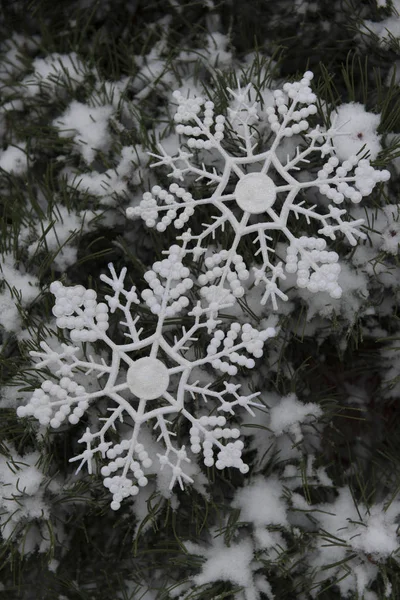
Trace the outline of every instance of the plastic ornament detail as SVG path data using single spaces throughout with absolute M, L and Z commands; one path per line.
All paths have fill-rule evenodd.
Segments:
M 274 309 L 278 308 L 277 299 L 288 299 L 279 287 L 279 281 L 297 270 L 295 256 L 299 256 L 297 285 L 315 293 L 325 291 L 335 298 L 340 296 L 338 255 L 326 249 L 326 239 L 335 240 L 340 233 L 353 245 L 367 236 L 359 229 L 364 219 L 349 221 L 345 202 L 358 203 L 372 192 L 377 183 L 388 181 L 389 171 L 373 169 L 368 159 L 353 155 L 341 163 L 335 153 L 335 141 L 347 134 L 345 127 L 325 129 L 310 122 L 317 114 L 316 97 L 311 88 L 312 72 L 307 71 L 300 81 L 284 84 L 282 89 L 274 91 L 274 104 L 264 109 L 272 136 L 267 148 L 259 148 L 256 125 L 260 109 L 257 103 L 250 100 L 251 83 L 245 89 L 229 90 L 236 109 L 228 109 L 228 115 L 216 114 L 214 103 L 202 97 L 186 98 L 177 90 L 173 95 L 178 107 L 175 115 L 176 133 L 181 136 L 182 144 L 176 156 L 170 156 L 160 144 L 161 155 L 151 155 L 158 159 L 152 166 L 164 166 L 170 170 L 169 176 L 181 183 L 171 183 L 167 190 L 157 186 L 144 194 L 140 204 L 127 210 L 128 218 L 142 218 L 147 225 L 162 233 L 170 225 L 183 232 L 177 239 L 185 241 L 187 253 L 197 260 L 205 253 L 212 239 L 214 244 L 218 233 L 229 229 L 232 235 L 229 247 L 224 248 L 224 259 L 213 278 L 212 303 L 226 304 L 226 297 L 232 303 L 241 294 L 233 295 L 229 280 L 239 244 L 245 236 L 250 236 L 256 246 L 255 255 L 260 264 L 254 267 L 256 285 L 263 285 L 262 305 L 270 301 Z M 189 226 L 197 207 L 212 206 L 210 222 L 204 222 L 202 232 L 194 236 Z M 285 263 L 275 261 L 272 234 L 277 231 L 284 235 L 288 243 Z M 307 204 L 304 195 L 311 189 L 329 200 L 327 209 Z M 312 220 L 318 225 L 318 239 L 295 234 L 299 227 L 293 224 L 301 221 L 305 230 Z M 193 189 L 197 181 L 206 182 L 213 190 L 206 197 L 194 198 Z M 232 146 L 232 136 L 229 145 L 225 143 L 227 122 L 230 118 L 233 124 L 230 130 L 236 130 L 236 147 L 234 155 L 229 150 Z M 294 157 L 280 160 L 280 147 L 293 137 Z M 311 161 L 320 163 L 320 169 L 308 168 Z M 215 167 L 217 155 L 222 167 Z M 294 175 L 300 171 L 302 176 L 298 178 Z M 244 263 L 244 271 L 250 272 Z M 209 278 L 209 269 L 204 275 Z
M 245 474 L 249 469 L 242 459 L 243 443 L 239 440 L 240 430 L 229 426 L 228 419 L 238 409 L 246 409 L 252 416 L 258 394 L 240 395 L 240 385 L 229 382 L 229 377 L 236 377 L 239 367 L 253 369 L 256 359 L 262 357 L 264 343 L 276 333 L 273 327 L 260 331 L 248 324 L 231 323 L 228 329 L 211 316 L 212 309 L 202 309 L 199 302 L 193 304 L 189 297 L 193 282 L 189 270 L 182 262 L 187 248 L 173 245 L 163 260 L 157 261 L 144 277 L 148 286 L 140 293 L 133 287 L 125 289 L 126 267 L 118 275 L 113 266 L 109 265 L 110 275 L 101 275 L 101 280 L 109 286 L 113 293 L 105 296 L 105 302 L 98 302 L 96 293 L 81 286 L 65 287 L 59 281 L 50 285 L 56 301 L 52 311 L 60 328 L 69 330 L 74 345 L 63 344 L 60 352 L 53 351 L 48 344 L 42 342 L 40 352 L 32 351 L 38 369 L 49 368 L 57 380 L 45 379 L 40 388 L 36 389 L 27 405 L 17 408 L 18 417 L 33 416 L 43 425 L 57 429 L 65 422 L 77 424 L 92 404 L 106 397 L 111 404 L 100 428 L 88 428 L 79 441 L 86 448 L 72 462 L 79 461 L 78 471 L 87 463 L 89 473 L 93 472 L 94 456 L 100 456 L 104 463 L 101 472 L 105 485 L 113 496 L 111 509 L 118 510 L 124 498 L 138 494 L 140 488 L 147 484 L 152 462 L 141 438 L 142 428 L 151 425 L 166 451 L 158 456 L 161 469 L 169 469 L 171 474 L 170 489 L 178 482 L 182 487 L 193 479 L 185 472 L 185 463 L 190 462 L 186 449 L 174 443 L 175 432 L 169 419 L 178 414 L 189 422 L 191 453 L 202 454 L 204 464 L 209 467 L 215 464 L 216 468 L 235 467 Z M 222 373 L 227 379 L 221 386 L 201 385 L 193 379 L 193 370 L 209 366 L 218 379 Z M 80 342 L 95 342 L 109 349 L 110 361 L 83 356 Z M 126 342 L 118 345 L 108 335 L 110 313 L 121 313 L 120 323 L 125 332 Z M 154 331 L 143 331 L 132 309 L 141 302 L 154 316 Z M 208 332 L 209 343 L 203 356 L 194 355 L 191 350 L 199 335 Z M 96 391 L 89 391 L 75 380 L 83 375 L 96 375 L 100 385 Z M 215 416 L 196 416 L 192 409 L 192 398 L 204 399 L 204 408 L 215 411 Z M 117 428 L 118 421 L 130 425 L 131 435 L 117 443 L 111 432 Z M 174 331 L 169 320 L 179 314 L 185 317 L 186 326 Z

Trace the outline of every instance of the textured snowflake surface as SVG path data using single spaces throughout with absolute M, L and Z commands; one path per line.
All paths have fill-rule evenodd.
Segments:
M 283 84 L 283 89 L 274 91 L 274 104 L 265 108 L 270 134 L 265 149 L 260 147 L 257 125 L 259 118 L 259 104 L 250 100 L 252 86 L 230 90 L 233 108 L 228 108 L 228 117 L 215 113 L 214 103 L 202 97 L 185 98 L 180 91 L 173 92 L 178 107 L 175 115 L 176 133 L 180 135 L 181 143 L 177 156 L 170 156 L 160 144 L 161 152 L 153 166 L 165 166 L 170 169 L 169 176 L 183 183 L 172 183 L 166 190 L 157 185 L 144 195 L 140 205 L 126 210 L 129 218 L 141 217 L 148 227 L 154 227 L 162 233 L 170 225 L 184 231 L 179 239 L 189 242 L 185 252 L 197 259 L 207 251 L 210 241 L 229 228 L 232 233 L 228 247 L 205 261 L 206 272 L 200 275 L 199 283 L 204 286 L 203 295 L 207 303 L 231 303 L 246 293 L 240 282 L 250 279 L 250 271 L 238 255 L 238 245 L 249 235 L 256 246 L 254 254 L 259 264 L 252 266 L 255 285 L 263 285 L 262 304 L 269 302 L 277 310 L 277 297 L 284 301 L 289 297 L 279 288 L 279 280 L 287 278 L 285 273 L 297 273 L 297 286 L 313 292 L 326 291 L 333 298 L 340 298 L 342 293 L 338 280 L 340 269 L 338 253 L 328 250 L 327 240 L 335 240 L 339 232 L 353 245 L 366 234 L 358 230 L 364 219 L 349 220 L 345 204 L 349 201 L 356 204 L 371 193 L 376 184 L 389 178 L 390 172 L 375 170 L 361 152 L 341 163 L 335 154 L 335 140 L 346 134 L 345 128 L 332 125 L 329 129 L 310 125 L 317 112 L 317 98 L 310 87 L 313 74 L 308 71 L 299 82 Z M 195 235 L 187 225 L 198 207 L 210 206 L 212 211 L 201 232 Z M 286 254 L 283 260 L 275 260 L 272 232 L 281 232 L 287 241 Z M 296 235 L 294 226 L 301 219 L 305 228 L 313 221 L 318 225 L 318 236 Z M 198 181 L 207 182 L 211 194 L 198 198 L 188 190 Z M 288 138 L 293 138 L 294 154 L 281 161 L 281 147 L 288 143 Z M 309 204 L 307 198 L 311 189 L 323 199 L 321 205 Z M 230 131 L 229 144 L 226 134 L 227 127 Z M 239 272 L 235 260 L 241 265 Z
M 148 483 L 147 474 L 152 472 L 152 461 L 141 439 L 141 427 L 151 424 L 166 451 L 158 456 L 160 467 L 170 469 L 171 477 L 170 488 L 178 481 L 181 486 L 192 479 L 184 472 L 184 463 L 190 462 L 185 447 L 174 444 L 175 433 L 170 426 L 170 419 L 180 414 L 188 423 L 192 454 L 202 454 L 205 466 L 218 468 L 235 467 L 245 474 L 249 469 L 241 458 L 243 447 L 239 429 L 229 426 L 227 419 L 240 407 L 253 414 L 254 400 L 259 394 L 241 395 L 239 384 L 225 381 L 220 385 L 201 384 L 193 378 L 193 370 L 207 367 L 213 371 L 216 379 L 236 376 L 239 367 L 250 369 L 255 366 L 255 358 L 262 357 L 264 342 L 275 335 L 274 327 L 259 331 L 247 323 L 232 322 L 224 327 L 196 302 L 192 303 L 189 297 L 193 282 L 188 269 L 181 262 L 187 248 L 173 245 L 163 260 L 156 262 L 144 277 L 149 287 L 138 293 L 135 287 L 125 290 L 126 267 L 118 275 L 113 266 L 109 265 L 110 275 L 102 275 L 101 279 L 110 287 L 113 293 L 105 296 L 105 302 L 98 302 L 96 291 L 79 286 L 66 287 L 59 281 L 50 286 L 55 298 L 53 312 L 59 328 L 69 330 L 72 344 L 63 344 L 61 352 L 55 352 L 43 341 L 41 352 L 32 351 L 39 369 L 49 368 L 58 380 L 45 379 L 40 388 L 35 390 L 28 404 L 18 409 L 18 417 L 33 416 L 42 424 L 57 428 L 65 421 L 76 425 L 92 403 L 105 398 L 112 403 L 108 415 L 102 418 L 103 426 L 95 430 L 88 427 L 79 441 L 84 445 L 84 450 L 71 461 L 80 461 L 79 469 L 87 463 L 90 474 L 93 470 L 93 461 L 95 454 L 104 461 L 101 470 L 105 485 L 113 495 L 112 508 L 117 511 L 124 497 L 137 495 L 140 487 Z M 138 317 L 133 317 L 134 307 L 141 303 L 157 317 L 154 331 L 144 333 Z M 121 325 L 125 331 L 126 343 L 116 344 L 109 336 L 109 315 L 116 311 L 121 313 Z M 103 344 L 109 351 L 110 361 L 82 357 L 82 342 Z M 100 383 L 97 391 L 88 391 L 75 378 L 95 373 Z M 198 336 L 204 332 L 210 337 L 204 356 L 197 357 L 193 350 Z M 129 425 L 131 433 L 116 444 L 113 433 L 119 421 Z M 196 416 L 191 408 L 197 397 L 215 414 Z M 178 314 L 191 324 L 173 333 L 169 322 Z

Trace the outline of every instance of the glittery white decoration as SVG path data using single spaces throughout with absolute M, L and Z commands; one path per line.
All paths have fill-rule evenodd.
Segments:
M 89 427 L 79 441 L 86 446 L 83 452 L 70 460 L 80 461 L 79 470 L 87 463 L 90 474 L 93 470 L 93 456 L 98 455 L 108 462 L 101 469 L 105 485 L 113 495 L 111 509 L 118 510 L 124 497 L 135 496 L 148 481 L 146 474 L 151 473 L 152 461 L 141 440 L 141 427 L 151 423 L 165 447 L 165 453 L 158 455 L 161 467 L 171 470 L 170 489 L 178 481 L 181 487 L 192 480 L 184 471 L 184 462 L 190 462 L 185 447 L 174 445 L 169 419 L 179 414 L 189 422 L 191 453 L 202 453 L 205 466 L 218 468 L 235 467 L 245 474 L 249 469 L 241 457 L 243 446 L 238 429 L 227 424 L 227 419 L 240 406 L 253 415 L 254 399 L 260 394 L 240 395 L 240 385 L 226 381 L 219 386 L 201 385 L 193 379 L 192 370 L 207 366 L 219 375 L 236 376 L 239 367 L 250 369 L 256 365 L 254 359 L 262 356 L 265 341 L 276 333 L 272 327 L 259 331 L 248 324 L 233 322 L 223 328 L 220 322 L 210 317 L 211 309 L 201 309 L 199 301 L 192 305 L 188 295 L 193 285 L 188 268 L 181 263 L 186 251 L 185 243 L 182 248 L 176 245 L 172 246 L 163 260 L 156 262 L 144 277 L 149 287 L 138 293 L 135 287 L 125 290 L 126 267 L 118 274 L 110 263 L 110 276 L 102 275 L 101 279 L 112 289 L 113 295 L 105 295 L 105 302 L 98 302 L 96 292 L 80 286 L 66 287 L 60 282 L 53 282 L 50 288 L 55 297 L 53 311 L 58 327 L 70 331 L 70 338 L 76 345 L 63 344 L 63 352 L 55 352 L 43 341 L 41 352 L 30 352 L 38 360 L 36 368 L 50 368 L 58 381 L 47 379 L 34 392 L 28 404 L 17 409 L 18 417 L 33 416 L 42 424 L 57 428 L 65 421 L 76 425 L 92 403 L 107 397 L 113 404 L 99 429 L 93 432 Z M 80 342 L 96 342 L 109 348 L 110 362 L 82 358 Z M 144 333 L 139 326 L 139 316 L 133 316 L 134 306 L 140 303 L 140 295 L 144 305 L 157 317 L 154 331 Z M 117 345 L 109 336 L 109 314 L 116 311 L 122 314 L 121 323 L 128 341 Z M 116 443 L 108 438 L 110 430 L 115 430 L 118 420 L 132 426 L 131 437 Z M 100 384 L 98 391 L 89 391 L 75 380 L 81 374 L 96 374 Z M 210 337 L 205 354 L 197 358 L 192 350 L 198 336 L 204 333 Z M 190 325 L 175 336 L 171 333 L 172 326 L 168 320 L 182 314 Z M 192 406 L 196 396 L 207 405 L 207 410 L 216 409 L 214 415 L 195 416 Z
M 367 159 L 352 155 L 341 164 L 335 153 L 335 142 L 347 134 L 346 127 L 324 129 L 319 126 L 311 127 L 308 119 L 317 114 L 316 97 L 310 86 L 313 75 L 309 70 L 299 82 L 285 83 L 282 90 L 274 91 L 274 105 L 265 109 L 272 136 L 269 147 L 258 152 L 256 124 L 260 107 L 249 100 L 251 83 L 245 89 L 227 90 L 233 98 L 234 109 L 229 108 L 229 123 L 236 132 L 237 145 L 232 155 L 232 139 L 228 147 L 225 138 L 226 116 L 215 114 L 214 103 L 201 97 L 186 98 L 178 91 L 173 93 L 178 105 L 175 116 L 176 130 L 184 143 L 176 156 L 171 156 L 159 145 L 161 152 L 153 166 L 166 166 L 170 168 L 169 176 L 185 184 L 172 183 L 167 190 L 157 186 L 145 193 L 139 206 L 127 208 L 128 218 L 142 217 L 148 227 L 154 227 L 161 233 L 171 224 L 178 230 L 184 229 L 197 207 L 208 206 L 213 209 L 213 215 L 200 234 L 194 235 L 189 228 L 178 238 L 193 245 L 187 249 L 196 260 L 205 252 L 210 241 L 229 226 L 233 234 L 229 248 L 225 248 L 199 281 L 205 285 L 205 276 L 212 285 L 204 298 L 216 307 L 215 316 L 222 304 L 231 303 L 244 294 L 244 288 L 236 281 L 249 279 L 250 275 L 247 264 L 242 263 L 241 276 L 234 267 L 238 247 L 244 236 L 251 236 L 256 246 L 255 255 L 258 265 L 254 266 L 255 284 L 264 286 L 262 305 L 270 301 L 274 309 L 278 308 L 277 297 L 284 301 L 289 298 L 279 287 L 279 280 L 287 278 L 285 273 L 297 273 L 297 286 L 313 292 L 326 291 L 333 298 L 339 298 L 343 292 L 338 282 L 340 270 L 337 252 L 329 252 L 325 238 L 335 240 L 337 233 L 343 233 L 353 246 L 366 235 L 358 229 L 364 220 L 346 221 L 345 200 L 357 203 L 370 194 L 377 183 L 388 180 L 390 172 L 374 170 Z M 281 231 L 289 242 L 284 264 L 273 259 L 274 249 L 269 232 Z M 298 196 L 312 189 L 331 201 L 326 208 L 308 205 Z M 318 225 L 318 237 L 296 236 L 293 225 L 300 218 L 307 227 L 313 219 Z M 187 188 L 193 189 L 193 182 L 202 180 L 216 189 L 206 197 L 195 198 Z M 294 136 L 295 155 L 282 162 L 279 158 L 281 146 Z M 298 180 L 292 173 L 304 170 Z M 321 162 L 319 170 L 309 163 Z

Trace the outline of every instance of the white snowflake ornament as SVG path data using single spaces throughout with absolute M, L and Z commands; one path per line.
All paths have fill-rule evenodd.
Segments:
M 286 278 L 285 272 L 298 272 L 297 285 L 313 292 L 326 291 L 334 298 L 340 297 L 338 254 L 326 248 L 326 238 L 335 240 L 337 233 L 344 234 L 352 246 L 367 236 L 358 229 L 364 220 L 346 221 L 345 201 L 358 203 L 372 192 L 376 184 L 390 179 L 389 171 L 373 169 L 368 160 L 353 154 L 341 164 L 336 154 L 335 141 L 348 134 L 340 124 L 340 131 L 333 126 L 327 130 L 309 123 L 317 115 L 316 97 L 311 88 L 312 73 L 307 71 L 299 82 L 283 84 L 283 89 L 274 91 L 274 105 L 266 108 L 265 112 L 272 136 L 267 148 L 259 148 L 259 136 L 256 127 L 259 111 L 258 104 L 249 100 L 251 83 L 245 89 L 228 90 L 233 99 L 233 109 L 228 109 L 229 117 L 216 113 L 214 103 L 202 97 L 186 98 L 178 91 L 173 93 L 178 105 L 175 116 L 176 132 L 181 136 L 182 144 L 176 156 L 171 156 L 159 145 L 161 152 L 153 166 L 167 166 L 170 170 L 169 176 L 182 183 L 171 183 L 167 190 L 157 185 L 144 194 L 139 206 L 127 208 L 127 217 L 141 217 L 148 227 L 154 227 L 161 233 L 170 225 L 185 232 L 177 239 L 185 240 L 187 254 L 191 253 L 196 261 L 205 253 L 210 240 L 216 240 L 220 233 L 228 230 L 232 234 L 229 246 L 215 256 L 215 265 L 211 270 L 211 258 L 199 280 L 203 284 L 206 276 L 212 284 L 206 293 L 208 304 L 233 303 L 245 292 L 238 279 L 244 281 L 249 278 L 249 266 L 243 262 L 241 276 L 235 267 L 240 242 L 249 235 L 256 246 L 255 255 L 260 264 L 254 267 L 255 284 L 264 286 L 261 304 L 270 301 L 274 309 L 278 309 L 277 298 L 285 301 L 289 298 L 279 287 L 279 281 Z M 210 218 L 203 224 L 201 233 L 195 234 L 186 226 L 198 207 L 210 207 Z M 274 260 L 273 232 L 282 232 L 288 243 L 285 262 Z M 330 201 L 326 210 L 315 205 L 307 206 L 304 196 L 311 189 Z M 307 226 L 316 222 L 318 237 L 294 234 L 294 224 L 300 220 Z M 204 180 L 213 190 L 208 196 L 196 198 L 194 183 Z M 280 161 L 280 148 L 291 138 L 295 151 L 293 157 Z M 319 157 L 321 168 L 309 167 Z M 226 139 L 227 125 L 231 127 L 231 139 Z M 234 154 L 232 150 L 232 134 L 236 143 Z M 300 170 L 301 178 L 293 176 Z
M 141 428 L 151 423 L 166 451 L 158 456 L 161 468 L 169 468 L 171 472 L 170 490 L 178 482 L 182 488 L 185 482 L 194 481 L 185 473 L 184 464 L 190 461 L 184 446 L 175 445 L 172 440 L 176 435 L 169 419 L 178 415 L 189 421 L 191 453 L 202 453 L 205 466 L 220 469 L 233 466 L 246 474 L 248 467 L 241 458 L 243 447 L 239 429 L 229 426 L 227 418 L 241 407 L 254 416 L 255 398 L 260 394 L 241 395 L 239 385 L 226 380 L 221 385 L 200 385 L 193 377 L 193 370 L 207 367 L 218 376 L 235 377 L 240 367 L 251 369 L 262 355 L 264 343 L 276 333 L 272 327 L 259 331 L 249 324 L 231 323 L 228 329 L 209 316 L 213 309 L 203 309 L 189 297 L 193 282 L 188 268 L 181 263 L 187 248 L 173 245 L 163 260 L 157 261 L 143 277 L 149 286 L 140 293 L 133 287 L 125 290 L 126 267 L 118 275 L 113 266 L 109 264 L 110 276 L 101 274 L 101 279 L 111 288 L 112 294 L 105 296 L 105 302 L 98 302 L 96 292 L 80 286 L 66 287 L 59 281 L 50 285 L 56 301 L 53 310 L 59 327 L 70 331 L 70 337 L 74 345 L 63 344 L 60 352 L 53 351 L 44 341 L 41 345 L 42 352 L 30 352 L 37 360 L 37 369 L 48 368 L 56 379 L 45 379 L 40 387 L 34 391 L 28 405 L 17 408 L 18 417 L 34 416 L 42 424 L 57 428 L 66 421 L 76 425 L 93 403 L 106 397 L 112 404 L 101 428 L 93 431 L 88 427 L 79 441 L 86 448 L 70 461 L 80 461 L 79 470 L 87 463 L 89 472 L 93 473 L 93 457 L 98 456 L 107 462 L 101 469 L 105 485 L 113 495 L 112 509 L 117 510 L 124 498 L 136 495 L 147 482 L 152 463 L 141 437 Z M 115 343 L 108 335 L 110 313 L 117 311 L 122 315 L 120 323 L 125 332 L 126 343 Z M 81 342 L 97 342 L 107 349 L 111 360 L 98 360 L 90 355 L 86 359 L 82 354 Z M 140 296 L 143 304 L 157 319 L 153 331 L 139 327 L 139 316 L 134 316 L 134 307 L 141 303 Z M 118 421 L 131 426 L 131 436 L 115 443 L 108 434 L 116 428 Z M 89 391 L 75 379 L 82 381 L 82 372 L 86 376 L 96 374 L 100 384 L 96 391 Z M 203 332 L 209 332 L 210 340 L 204 356 L 194 352 L 198 336 Z M 197 416 L 192 407 L 197 397 L 215 414 Z M 188 323 L 177 334 L 171 320 L 178 315 Z

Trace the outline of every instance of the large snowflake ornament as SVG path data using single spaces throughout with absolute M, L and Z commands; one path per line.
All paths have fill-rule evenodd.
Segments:
M 112 294 L 105 296 L 105 302 L 98 302 L 96 292 L 81 286 L 66 287 L 60 282 L 53 282 L 50 288 L 55 298 L 53 311 L 58 327 L 69 331 L 72 344 L 63 344 L 60 352 L 54 351 L 43 341 L 40 352 L 31 353 L 37 360 L 37 369 L 48 368 L 57 380 L 47 378 L 33 394 L 27 405 L 18 407 L 18 417 L 34 416 L 42 424 L 57 428 L 66 421 L 76 425 L 92 404 L 106 397 L 113 405 L 103 420 L 103 427 L 93 430 L 88 427 L 80 440 L 85 449 L 71 461 L 80 461 L 79 471 L 86 463 L 91 474 L 94 456 L 104 459 L 101 471 L 105 485 L 113 495 L 112 508 L 117 511 L 123 498 L 135 495 L 148 481 L 146 474 L 151 473 L 152 461 L 145 447 L 146 436 L 141 434 L 143 428 L 151 423 L 166 451 L 158 456 L 161 468 L 169 468 L 171 473 L 170 488 L 177 482 L 181 485 L 192 480 L 183 467 L 189 460 L 185 447 L 174 444 L 175 432 L 170 421 L 177 414 L 187 420 L 192 454 L 202 453 L 205 466 L 218 468 L 235 467 L 245 474 L 249 469 L 241 458 L 243 446 L 238 428 L 227 425 L 227 418 L 241 407 L 253 415 L 254 400 L 259 394 L 241 395 L 240 385 L 228 381 L 237 374 L 239 367 L 250 369 L 255 366 L 255 358 L 262 357 L 264 342 L 275 334 L 273 327 L 258 331 L 248 323 L 231 322 L 226 327 L 210 316 L 212 309 L 202 309 L 198 301 L 192 302 L 189 295 L 194 283 L 187 267 L 181 263 L 187 247 L 172 246 L 164 259 L 156 262 L 144 277 L 148 287 L 139 293 L 134 286 L 125 290 L 126 267 L 118 275 L 113 266 L 109 265 L 110 275 L 102 275 L 101 279 L 111 288 Z M 109 314 L 117 311 L 121 314 L 121 325 L 125 331 L 126 343 L 115 343 L 109 336 Z M 133 308 L 141 302 L 155 317 L 154 331 L 142 330 L 138 316 L 133 316 Z M 110 361 L 83 355 L 81 342 L 102 344 L 108 351 Z M 192 373 L 200 368 L 208 368 L 217 375 L 216 379 L 225 379 L 221 385 L 199 384 Z M 110 435 L 119 421 L 131 427 L 131 434 L 115 443 L 115 435 Z M 89 392 L 82 383 L 82 373 L 85 378 L 97 374 L 99 389 Z M 197 337 L 204 333 L 210 337 L 205 354 L 198 356 Z M 178 315 L 188 324 L 176 331 L 173 323 Z M 192 406 L 200 402 L 209 412 L 197 415 Z
M 175 117 L 176 131 L 185 142 L 176 156 L 170 156 L 160 144 L 161 155 L 153 155 L 159 160 L 151 166 L 167 166 L 170 170 L 169 176 L 183 183 L 171 183 L 167 190 L 157 185 L 144 194 L 139 206 L 127 208 L 128 218 L 141 217 L 148 227 L 154 227 L 161 233 L 171 224 L 178 230 L 184 230 L 183 235 L 177 238 L 192 243 L 186 247 L 196 260 L 205 253 L 210 240 L 229 227 L 233 234 L 228 248 L 206 263 L 206 271 L 199 280 L 203 285 L 206 277 L 213 284 L 209 294 L 211 303 L 226 302 L 227 293 L 230 302 L 244 294 L 243 287 L 235 282 L 236 292 L 227 284 L 238 279 L 244 281 L 250 277 L 249 267 L 243 263 L 241 273 L 235 273 L 238 247 L 245 236 L 251 236 L 256 246 L 255 255 L 259 263 L 254 269 L 254 283 L 264 285 L 262 305 L 269 300 L 277 310 L 277 298 L 287 301 L 287 296 L 279 287 L 279 280 L 287 278 L 285 273 L 297 273 L 297 286 L 313 292 L 326 291 L 335 299 L 343 293 L 338 281 L 340 270 L 338 253 L 328 251 L 326 239 L 335 240 L 338 233 L 344 234 L 352 246 L 358 239 L 367 237 L 359 229 L 364 219 L 349 221 L 345 201 L 357 203 L 370 194 L 378 182 L 388 181 L 389 171 L 374 169 L 363 155 L 353 155 L 341 164 L 335 153 L 335 139 L 347 133 L 333 123 L 330 128 L 312 127 L 309 120 L 317 114 L 316 97 L 310 86 L 313 74 L 307 71 L 299 82 L 283 84 L 283 89 L 274 91 L 274 105 L 265 109 L 271 133 L 268 149 L 259 148 L 259 137 L 256 126 L 259 115 L 259 105 L 250 100 L 252 85 L 228 91 L 233 98 L 233 108 L 228 108 L 229 118 L 216 113 L 214 103 L 202 97 L 186 98 L 178 91 L 173 93 L 178 105 Z M 196 236 L 186 225 L 198 207 L 210 207 L 210 217 Z M 282 232 L 288 242 L 284 262 L 275 260 L 272 233 Z M 313 221 L 318 225 L 317 236 L 295 235 L 293 224 L 300 219 L 307 226 Z M 306 195 L 311 189 L 323 197 L 326 208 L 307 204 Z M 195 197 L 196 181 L 205 181 L 214 190 L 204 197 Z M 292 156 L 283 161 L 278 157 L 290 137 L 295 150 Z M 224 134 L 228 125 L 231 131 L 229 141 Z M 320 163 L 319 169 L 310 165 L 311 161 Z

